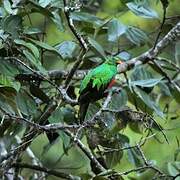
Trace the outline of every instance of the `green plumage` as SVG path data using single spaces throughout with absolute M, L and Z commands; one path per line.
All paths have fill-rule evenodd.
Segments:
M 86 113 L 88 107 L 90 102 L 93 102 L 104 97 L 104 92 L 107 88 L 109 84 L 116 74 L 117 72 L 117 60 L 118 62 L 119 58 L 112 57 L 108 57 L 103 64 L 91 70 L 85 77 L 82 81 L 81 83 L 80 90 L 79 102 L 80 104 L 80 120 L 81 122 L 84 120 Z
M 106 86 L 116 74 L 117 73 L 116 66 L 107 64 L 105 64 L 105 63 L 97 67 L 88 73 L 84 79 L 83 80 L 80 87 L 80 93 L 85 89 L 90 81 L 92 81 L 92 87 L 95 87 L 96 86 L 99 91 L 99 87 Z

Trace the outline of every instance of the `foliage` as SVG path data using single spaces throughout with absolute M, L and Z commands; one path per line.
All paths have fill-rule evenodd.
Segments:
M 78 101 L 80 82 L 89 69 L 97 66 L 103 62 L 106 56 L 118 56 L 123 63 L 128 63 L 135 57 L 157 45 L 160 40 L 176 25 L 179 15 L 175 14 L 179 9 L 174 10 L 178 5 L 178 1 L 159 0 L 155 1 L 145 0 L 126 0 L 116 1 L 98 0 L 94 1 L 78 0 L 30 0 L 18 1 L 3 0 L 0 9 L 0 115 L 1 119 L 0 130 L 0 153 L 1 175 L 8 178 L 27 177 L 31 179 L 46 178 L 55 176 L 66 179 L 140 179 L 157 177 L 178 178 L 180 167 L 178 130 L 179 126 L 178 121 L 180 113 L 179 108 L 180 94 L 179 75 L 180 69 L 179 64 L 180 44 L 175 38 L 174 42 L 153 59 L 139 65 L 134 65 L 129 71 L 116 75 L 117 85 L 107 92 L 108 96 L 103 99 L 91 104 L 86 115 L 86 121 L 80 126 L 78 116 L 79 108 Z M 162 164 L 164 157 L 156 158 L 149 156 L 147 161 L 145 155 L 150 149 L 168 147 L 167 141 L 172 147 L 166 166 Z M 52 142 L 53 132 L 57 133 L 58 139 Z M 167 14 L 168 10 L 176 12 Z M 50 142 L 46 139 L 46 133 Z M 165 17 L 165 22 L 161 19 Z M 130 19 L 134 19 L 132 24 Z

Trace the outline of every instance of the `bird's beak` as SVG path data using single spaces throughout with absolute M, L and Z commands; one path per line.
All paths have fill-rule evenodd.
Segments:
M 124 63 L 120 60 L 119 60 L 115 63 L 120 64 Z

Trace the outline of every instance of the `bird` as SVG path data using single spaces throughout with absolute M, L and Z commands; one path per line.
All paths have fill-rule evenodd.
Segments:
M 89 71 L 87 75 L 85 76 L 80 85 L 79 96 L 78 100 L 79 104 L 79 119 L 80 123 L 83 123 L 85 118 L 86 114 L 89 104 L 101 99 L 107 95 L 106 90 L 112 87 L 115 83 L 115 76 L 117 73 L 117 66 L 118 64 L 122 64 L 122 61 L 116 56 L 108 56 L 107 58 L 106 56 L 104 63 L 103 63 L 100 65 Z

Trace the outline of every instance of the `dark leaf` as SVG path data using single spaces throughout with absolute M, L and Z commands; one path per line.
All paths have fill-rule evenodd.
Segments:
M 169 4 L 169 1 L 167 0 L 160 0 L 164 8 L 167 8 Z
M 64 153 L 66 153 L 67 156 L 68 154 L 68 152 L 71 141 L 69 136 L 66 135 L 63 131 L 59 131 L 59 134 L 61 139 L 63 143 L 63 147 Z
M 105 155 L 106 159 L 106 161 L 108 168 L 112 168 L 119 163 L 120 163 L 120 161 L 123 155 L 123 151 L 114 151 L 116 152 L 108 153 Z M 109 148 L 116 149 L 121 148 L 119 143 L 117 142 L 109 142 Z
M 90 104 L 88 108 L 88 111 L 87 111 L 85 119 L 86 121 L 91 119 L 92 117 L 93 119 L 94 114 L 99 110 L 99 106 L 96 104 Z
M 30 41 L 37 45 L 37 46 L 49 51 L 51 51 L 59 54 L 58 50 L 55 48 L 44 42 L 35 40 L 33 39 L 29 39 Z
M 98 42 L 93 39 L 89 37 L 88 40 L 92 47 L 103 57 L 105 57 L 106 56 L 104 51 L 102 47 Z
M 19 71 L 14 64 L 8 61 L 3 59 L 4 58 L 0 58 L 0 73 L 4 75 L 13 77 L 18 74 L 19 74 Z
M 134 89 L 126 88 L 126 91 L 128 95 L 128 101 L 135 106 L 135 108 L 139 110 L 139 109 L 146 113 L 149 113 L 147 114 L 151 115 L 153 114 L 153 110 L 147 106 L 143 100 L 137 95 Z
M 26 91 L 21 89 L 20 92 L 17 93 L 16 100 L 17 105 L 20 110 L 24 115 L 31 116 L 37 112 L 37 108 L 36 104 L 34 100 Z
M 132 81 L 143 80 L 153 79 L 153 77 L 152 73 L 148 71 L 146 67 L 140 66 L 139 67 L 135 67 L 135 68 L 132 73 L 131 75 L 131 79 Z
M 0 106 L 4 112 L 5 111 L 7 113 L 14 115 L 16 115 L 14 114 L 18 112 L 17 111 L 16 104 L 14 98 L 15 100 L 15 93 L 14 89 L 10 88 L 0 88 Z
M 22 18 L 20 16 L 16 15 L 10 15 L 12 16 L 8 16 L 2 20 L 2 28 L 5 32 L 10 34 L 13 39 L 18 38 L 19 34 L 22 29 Z
M 136 94 L 142 99 L 147 106 L 155 111 L 157 115 L 159 115 L 161 117 L 165 116 L 163 114 L 163 113 L 159 107 L 153 100 L 149 95 L 139 88 L 137 86 L 135 89 Z
M 27 48 L 32 52 L 36 59 L 39 59 L 40 58 L 40 54 L 38 48 L 33 44 L 29 42 L 27 42 L 23 40 L 19 39 L 15 39 L 14 41 L 17 45 L 21 45 Z
M 62 108 L 63 117 L 65 118 L 62 120 L 68 124 L 75 124 L 73 123 L 77 122 L 77 118 L 75 116 L 75 109 L 71 107 L 66 107 Z
M 23 53 L 27 59 L 28 61 L 29 59 L 30 64 L 31 64 L 38 70 L 43 74 L 46 75 L 47 73 L 47 72 L 42 65 L 40 61 L 40 59 L 38 59 L 31 53 L 27 50 L 23 50 Z
M 128 155 L 128 159 L 131 163 L 137 167 L 139 167 L 143 166 L 143 162 L 141 156 L 139 155 L 139 151 L 135 148 L 131 148 L 127 150 Z
M 113 94 L 112 99 L 109 105 L 109 107 L 110 109 L 119 110 L 125 106 L 127 102 L 128 98 L 127 97 L 126 91 L 125 90 L 121 90 L 120 93 L 117 93 Z
M 57 108 L 48 119 L 49 122 L 52 123 L 56 123 L 63 122 L 63 113 L 61 109 L 62 108 Z

